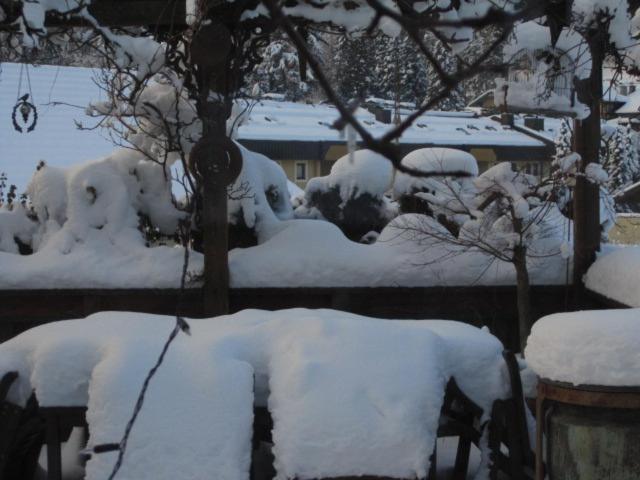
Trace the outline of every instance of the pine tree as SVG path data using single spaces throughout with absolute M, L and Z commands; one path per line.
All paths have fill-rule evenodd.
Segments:
M 569 155 L 573 151 L 572 142 L 572 133 L 568 122 L 566 119 L 561 122 L 561 125 L 557 136 L 555 140 L 555 156 L 554 160 L 556 161 L 565 157 Z
M 452 52 L 439 40 L 432 34 L 429 33 L 425 35 L 425 43 L 431 46 L 431 50 L 441 68 L 448 73 L 454 73 L 457 69 L 457 60 Z M 467 105 L 461 88 L 457 87 L 444 99 L 434 106 L 434 109 L 438 109 L 448 111 L 458 110 L 462 109 Z M 432 65 L 427 65 L 427 88 L 426 101 L 430 101 L 433 97 L 441 91 L 442 87 L 439 76 Z
M 625 188 L 637 180 L 640 173 L 640 167 L 638 157 L 638 153 L 632 137 L 633 133 L 629 127 L 619 126 L 608 142 L 608 154 L 604 160 L 603 165 L 609 176 L 609 180 L 607 186 L 610 192 L 615 193 Z
M 334 75 L 334 84 L 342 100 L 359 99 L 365 99 L 370 96 L 378 96 L 381 92 L 377 85 L 375 37 L 365 35 L 360 37 L 351 37 L 345 36 L 340 38 L 337 43 L 333 60 L 335 66 Z
M 502 47 L 498 47 L 483 63 L 485 70 L 480 72 L 462 83 L 462 87 L 463 93 L 467 103 L 473 100 L 488 91 L 495 89 L 495 79 L 498 75 L 490 66 L 498 67 L 503 64 L 502 51 Z M 494 27 L 490 27 L 474 32 L 474 38 L 464 50 L 460 56 L 466 65 L 471 64 L 487 51 L 495 41 L 500 33 L 500 30 Z
M 387 100 L 396 100 L 418 104 L 422 102 L 427 92 L 427 68 L 416 46 L 405 34 L 400 37 L 392 38 L 381 35 L 376 43 L 378 47 L 376 62 L 376 69 L 378 80 L 379 96 Z
M 286 100 L 299 100 L 309 95 L 315 87 L 315 80 L 308 68 L 306 81 L 301 78 L 299 56 L 296 49 L 282 33 L 276 33 L 271 42 L 261 50 L 262 62 L 255 67 L 249 76 L 247 83 L 250 92 L 257 96 L 268 93 L 282 94 Z M 318 39 L 310 34 L 307 39 L 313 53 L 318 56 Z
M 640 181 L 640 158 L 637 145 L 637 133 L 634 132 L 629 123 L 625 129 L 625 139 L 624 143 L 625 155 L 627 159 L 627 166 L 629 183 L 634 183 Z

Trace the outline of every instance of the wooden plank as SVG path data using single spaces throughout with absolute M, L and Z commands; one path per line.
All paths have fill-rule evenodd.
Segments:
M 88 7 L 89 12 L 102 26 L 117 27 L 143 26 L 184 28 L 186 24 L 186 0 L 94 0 Z M 87 21 L 78 17 L 66 17 L 50 12 L 46 16 L 45 25 L 49 27 L 64 27 L 87 26 Z
M 446 319 L 463 321 L 476 326 L 486 325 L 502 341 L 506 348 L 518 349 L 517 313 L 515 286 L 479 287 L 376 288 L 261 288 L 231 289 L 229 293 L 230 312 L 235 312 L 249 308 L 271 310 L 301 307 L 308 308 L 332 308 L 372 317 L 398 319 Z M 160 289 L 8 290 L 0 291 L 0 342 L 38 324 L 58 320 L 83 317 L 99 311 L 128 311 L 172 315 L 178 311 L 186 317 L 204 318 L 201 288 L 186 289 L 182 298 L 179 289 Z M 562 286 L 533 286 L 532 291 L 534 318 L 567 309 L 565 300 L 573 295 Z M 595 303 L 593 308 L 603 308 Z

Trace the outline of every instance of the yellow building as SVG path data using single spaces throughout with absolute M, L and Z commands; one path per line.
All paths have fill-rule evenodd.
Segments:
M 334 162 L 348 152 L 346 138 L 332 126 L 339 115 L 334 107 L 325 104 L 315 105 L 266 100 L 257 103 L 239 125 L 236 134 L 238 141 L 250 149 L 263 154 L 280 164 L 291 181 L 303 189 L 310 178 L 328 174 Z M 472 154 L 478 162 L 481 172 L 498 162 L 510 161 L 533 175 L 542 175 L 547 170 L 554 152 L 553 142 L 542 132 L 512 124 L 504 125 L 497 119 L 478 116 L 472 112 L 430 112 L 419 118 L 402 136 L 398 144 L 404 154 L 419 148 L 444 147 L 461 149 Z M 380 120 L 373 113 L 359 108 L 355 117 L 376 137 L 383 134 L 393 126 Z

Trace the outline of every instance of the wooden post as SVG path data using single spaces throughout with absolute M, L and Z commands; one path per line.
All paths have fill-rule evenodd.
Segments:
M 227 184 L 220 181 L 213 168 L 205 168 L 202 174 L 203 185 L 202 194 L 202 208 L 201 227 L 203 231 L 204 269 L 204 282 L 203 299 L 204 313 L 213 316 L 228 314 L 228 295 L 229 281 L 228 258 L 227 192 Z M 203 119 L 203 136 L 214 138 L 226 136 L 226 119 L 220 102 L 214 103 L 209 102 L 206 109 L 208 114 Z M 221 152 L 209 151 L 208 156 L 210 160 Z
M 589 268 L 595 260 L 596 253 L 600 248 L 600 213 L 599 186 L 591 182 L 583 175 L 577 175 L 573 197 L 574 243 L 574 272 L 573 277 L 576 296 L 576 308 L 584 305 L 584 287 L 583 278 Z M 601 137 L 600 110 L 602 95 L 602 71 L 604 60 L 604 36 L 601 31 L 597 30 L 587 33 L 586 38 L 589 45 L 592 59 L 592 69 L 589 79 L 578 82 L 578 96 L 581 102 L 589 106 L 591 111 L 590 116 L 583 120 L 575 120 L 574 125 L 574 149 L 582 158 L 580 172 L 584 174 L 586 166 L 590 163 L 599 163 L 599 154 Z
M 199 180 L 201 200 L 201 227 L 203 235 L 204 269 L 203 308 L 206 315 L 215 316 L 228 313 L 229 294 L 227 199 L 227 187 L 233 182 L 240 172 L 242 165 L 241 155 L 236 145 L 227 137 L 226 124 L 231 108 L 227 101 L 227 79 L 228 59 L 231 49 L 231 33 L 223 24 L 212 22 L 201 27 L 194 36 L 190 49 L 191 61 L 195 68 L 200 93 L 197 106 L 199 115 L 203 125 L 202 137 L 193 148 L 190 154 L 190 165 Z

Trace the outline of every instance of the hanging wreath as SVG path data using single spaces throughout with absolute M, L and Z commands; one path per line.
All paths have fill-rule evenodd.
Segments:
M 12 122 L 15 130 L 21 133 L 24 133 L 26 126 L 26 132 L 30 132 L 34 130 L 36 126 L 38 118 L 38 114 L 35 105 L 28 101 L 29 94 L 24 94 L 18 101 L 13 108 L 12 115 Z M 18 120 L 18 112 L 22 120 L 22 126 Z

